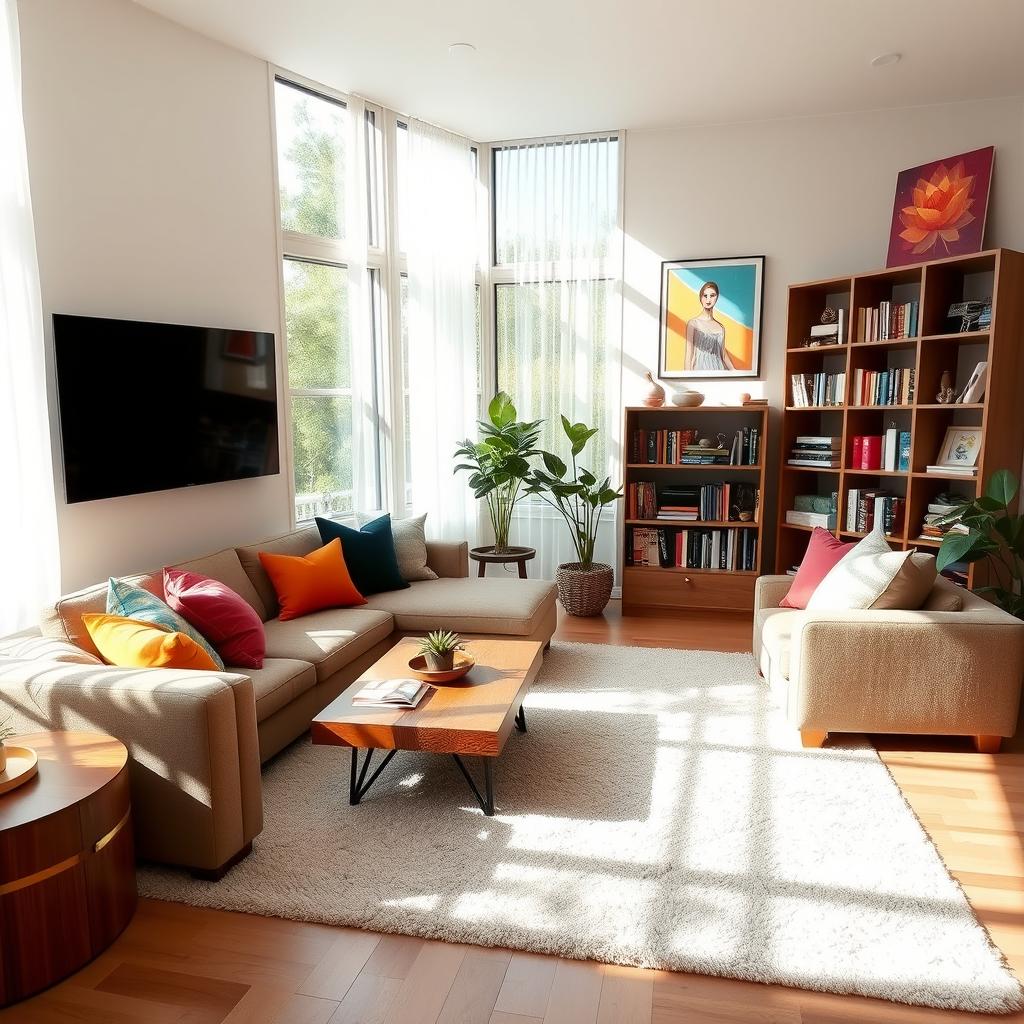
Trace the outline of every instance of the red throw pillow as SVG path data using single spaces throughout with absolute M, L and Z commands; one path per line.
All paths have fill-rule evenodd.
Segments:
M 815 590 L 832 568 L 851 550 L 856 546 L 855 542 L 847 543 L 839 541 L 833 534 L 819 526 L 812 531 L 807 549 L 789 590 L 780 603 L 780 607 L 800 609 L 804 609 Z
M 263 665 L 265 654 L 265 633 L 263 624 L 257 612 L 239 595 L 221 582 L 193 572 L 165 567 L 163 574 L 165 598 L 169 606 L 207 638 L 227 665 L 260 669 Z

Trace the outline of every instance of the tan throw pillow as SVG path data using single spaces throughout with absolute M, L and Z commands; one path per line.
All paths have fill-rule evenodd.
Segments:
M 437 574 L 427 566 L 427 553 L 425 535 L 425 514 L 419 516 L 402 519 L 391 518 L 391 525 L 399 571 L 403 579 L 407 582 L 438 579 Z M 355 518 L 360 528 L 387 513 L 380 511 L 367 513 L 355 512 Z
M 28 637 L 14 637 L 0 642 L 0 656 L 20 660 L 67 663 L 91 666 L 102 666 L 104 662 L 68 641 L 44 636 L 30 636 Z
M 920 608 L 928 598 L 936 577 L 934 556 L 913 551 L 891 551 L 883 534 L 875 532 L 865 538 L 830 571 L 815 590 L 807 604 L 807 611 L 882 610 L 915 610 Z

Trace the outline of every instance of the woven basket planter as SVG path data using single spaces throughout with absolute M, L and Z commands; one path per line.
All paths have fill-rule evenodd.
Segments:
M 590 568 L 585 568 L 579 563 L 563 563 L 557 567 L 556 580 L 559 600 L 569 614 L 582 617 L 600 615 L 610 599 L 613 585 L 613 571 L 610 565 L 599 563 L 593 563 Z

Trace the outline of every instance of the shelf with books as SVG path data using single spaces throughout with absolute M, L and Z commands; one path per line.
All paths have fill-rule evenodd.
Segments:
M 626 408 L 624 421 L 625 489 L 621 543 L 623 556 L 622 595 L 624 608 L 752 608 L 754 580 L 761 569 L 765 461 L 763 457 L 769 411 L 766 405 Z M 714 463 L 685 463 L 674 460 L 706 453 L 729 461 Z M 641 450 L 651 452 L 651 463 L 637 458 Z M 708 518 L 680 518 L 694 514 Z
M 847 522 L 846 505 L 851 493 L 871 488 L 892 502 L 903 502 L 903 523 L 892 539 L 893 546 L 934 550 L 940 541 L 920 534 L 935 498 L 949 495 L 974 496 L 997 468 L 1017 468 L 1024 457 L 1024 417 L 1019 416 L 1019 382 L 1024 376 L 1024 347 L 1017 344 L 1024 330 L 1024 254 L 1004 249 L 975 254 L 790 287 L 788 346 L 798 345 L 822 300 L 823 287 L 848 297 L 847 338 L 829 360 L 816 360 L 800 350 L 786 353 L 785 396 L 791 398 L 794 375 L 827 371 L 847 374 L 847 406 L 784 407 L 781 426 L 783 463 L 780 475 L 775 569 L 782 572 L 801 560 L 810 530 L 784 521 L 800 494 L 835 495 L 838 535 L 856 535 Z M 797 436 L 813 433 L 841 438 L 842 470 L 785 465 Z M 946 433 L 957 428 L 962 440 L 970 433 L 970 455 L 977 467 L 977 477 L 951 472 L 927 472 L 927 467 L 957 460 Z M 896 465 L 876 456 L 867 464 L 853 457 L 854 437 L 888 437 L 893 430 L 897 435 Z M 889 312 L 877 334 L 868 334 L 860 311 L 878 307 Z M 983 567 L 971 566 L 962 575 L 974 585 L 983 582 Z M 869 379 L 874 402 L 882 398 L 894 404 L 862 404 Z M 960 401 L 938 402 L 939 391 Z M 913 373 L 913 393 L 905 386 Z

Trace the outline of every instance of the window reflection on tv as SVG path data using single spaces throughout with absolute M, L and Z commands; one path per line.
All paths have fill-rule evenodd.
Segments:
M 66 498 L 71 503 L 275 474 L 279 465 L 275 339 L 273 333 L 176 325 L 57 314 L 53 315 L 55 360 Z

